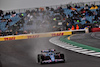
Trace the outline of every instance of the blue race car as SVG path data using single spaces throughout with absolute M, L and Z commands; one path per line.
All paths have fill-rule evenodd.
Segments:
M 54 49 L 51 49 L 47 50 L 42 50 L 40 55 L 39 53 L 37 58 L 38 60 L 39 65 L 40 64 L 48 63 L 57 62 L 63 62 L 64 63 L 65 62 L 64 55 L 64 54 L 59 53 L 61 52 L 55 52 L 55 50 Z

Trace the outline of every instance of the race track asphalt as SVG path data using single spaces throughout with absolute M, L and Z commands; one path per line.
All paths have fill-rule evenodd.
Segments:
M 100 67 L 100 58 L 98 58 L 94 57 L 81 54 L 76 53 L 68 50 L 66 50 L 62 48 L 50 43 L 49 40 L 51 38 L 39 38 L 35 39 L 23 40 L 12 41 L 0 42 L 0 55 L 1 53 L 0 59 L 2 63 L 3 67 L 63 67 L 61 66 L 66 67 Z M 65 63 L 61 63 L 49 64 L 40 65 L 37 63 L 36 62 L 37 58 L 37 54 L 39 54 L 41 50 L 46 49 L 51 49 L 49 48 L 57 49 L 55 50 L 63 53 L 64 53 L 66 62 Z
M 71 37 L 71 40 L 79 43 L 93 47 L 98 48 L 100 48 L 100 38 L 99 40 L 100 36 L 100 32 L 94 32 L 96 33 L 92 33 L 82 34 L 78 34 Z M 93 36 L 91 35 L 93 34 Z

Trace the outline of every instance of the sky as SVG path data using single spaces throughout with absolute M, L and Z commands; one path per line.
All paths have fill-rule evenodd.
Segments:
M 55 5 L 66 4 L 72 2 L 72 3 L 83 2 L 96 1 L 100 1 L 100 0 L 0 0 L 0 9 L 3 10 L 9 10 L 16 9 L 29 8 L 37 7 L 44 6 L 48 6 Z

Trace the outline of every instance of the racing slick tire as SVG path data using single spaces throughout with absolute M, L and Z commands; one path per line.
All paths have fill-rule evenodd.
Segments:
M 44 64 L 42 63 L 43 57 L 43 55 L 42 54 L 38 54 L 38 55 L 37 59 L 39 64 Z
M 64 54 L 60 54 L 61 58 L 62 59 L 64 60 L 61 62 L 65 63 L 65 61 Z

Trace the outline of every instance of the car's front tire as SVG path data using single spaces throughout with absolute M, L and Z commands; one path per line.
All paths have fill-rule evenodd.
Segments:
M 65 61 L 64 54 L 60 54 L 61 58 L 62 59 L 64 60 L 61 62 L 65 63 Z
M 42 56 L 43 55 L 39 54 L 37 59 L 39 64 L 43 64 L 42 61 Z

